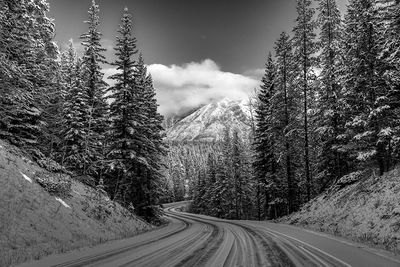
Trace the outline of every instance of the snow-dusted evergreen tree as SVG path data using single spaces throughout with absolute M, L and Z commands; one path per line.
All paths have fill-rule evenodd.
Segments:
M 105 143 L 105 135 L 107 124 L 107 104 L 105 100 L 105 92 L 107 84 L 103 79 L 104 74 L 101 68 L 101 64 L 107 63 L 103 54 L 105 50 L 100 43 L 102 34 L 99 31 L 99 7 L 93 0 L 88 12 L 89 16 L 88 21 L 84 21 L 88 26 L 88 31 L 81 36 L 83 46 L 85 50 L 82 60 L 82 78 L 87 91 L 89 108 L 86 125 L 86 151 L 92 163 L 85 167 L 84 172 L 98 176 L 102 174 L 103 164 L 102 160 Z M 97 151 L 93 155 L 92 151 Z
M 64 90 L 66 94 L 71 88 L 75 87 L 77 76 L 76 69 L 78 58 L 74 44 L 72 39 L 69 40 L 68 48 L 61 54 L 61 58 L 60 62 L 61 66 L 61 75 L 65 89 Z
M 376 12 L 373 0 L 350 0 L 348 8 L 348 12 L 345 17 L 344 42 L 345 61 L 344 64 L 345 82 L 344 95 L 347 106 L 346 121 L 348 144 L 346 148 L 358 162 L 369 164 L 372 162 L 377 163 L 381 174 L 385 171 L 385 157 L 387 146 L 384 116 L 388 108 L 386 94 L 387 96 L 387 88 L 380 69 L 382 62 L 379 58 L 379 32 L 376 25 Z
M 166 152 L 166 148 L 163 139 L 163 133 L 164 129 L 162 125 L 165 118 L 158 112 L 158 104 L 156 98 L 156 94 L 151 74 L 148 74 L 146 78 L 146 85 L 144 93 L 144 96 L 147 104 L 145 106 L 145 112 L 149 118 L 150 132 L 149 138 L 152 140 L 157 155 L 155 159 L 158 164 L 160 160 L 156 158 L 160 156 Z M 144 62 L 142 55 L 140 53 L 139 58 L 139 64 L 142 60 Z
M 155 97 L 155 92 L 151 78 L 148 74 L 142 55 L 140 54 L 136 68 L 136 74 L 134 83 L 134 87 L 136 91 L 136 101 L 139 105 L 137 112 L 139 121 L 136 133 L 139 142 L 137 153 L 138 159 L 136 171 L 136 177 L 140 180 L 136 188 L 137 203 L 143 204 L 143 215 L 147 217 L 151 217 L 160 194 L 161 156 L 165 155 L 165 147 L 163 142 L 161 133 L 163 129 L 161 125 L 163 120 L 162 116 L 157 111 L 157 103 Z
M 232 219 L 251 219 L 256 217 L 254 206 L 255 186 L 253 188 L 251 167 L 250 144 L 248 144 L 240 137 L 237 129 L 232 129 L 232 136 L 228 126 L 225 128 L 223 141 L 219 144 L 207 154 L 206 168 L 201 168 L 197 174 L 198 179 L 194 186 L 193 201 L 191 207 L 192 211 L 210 215 L 221 218 Z
M 204 197 L 210 192 L 210 184 L 208 180 L 208 174 L 204 170 L 200 170 L 197 177 L 197 183 L 195 186 L 195 190 L 190 209 L 192 213 L 193 212 L 201 214 L 206 214 L 209 210 L 209 208 L 207 198 Z
M 115 80 L 115 85 L 109 89 L 110 94 L 109 98 L 113 100 L 110 106 L 110 115 L 111 125 L 108 136 L 110 150 L 108 158 L 111 160 L 112 180 L 108 182 L 109 186 L 113 187 L 113 192 L 112 196 L 128 204 L 132 202 L 132 198 L 129 194 L 131 190 L 130 186 L 134 177 L 133 173 L 137 159 L 138 146 L 141 141 L 137 129 L 142 123 L 140 116 L 140 103 L 137 102 L 137 92 L 134 84 L 136 73 L 136 62 L 133 57 L 137 54 L 136 41 L 132 34 L 132 25 L 131 16 L 125 8 L 121 21 L 119 32 L 120 36 L 117 37 L 117 43 L 115 48 L 117 59 L 113 64 L 117 67 L 118 72 L 109 78 Z
M 390 108 L 385 119 L 388 123 L 386 128 L 380 134 L 381 138 L 385 138 L 388 145 L 388 152 L 386 158 L 386 168 L 389 169 L 399 160 L 400 156 L 400 72 L 400 1 L 396 0 L 376 0 L 375 7 L 377 11 L 376 23 L 379 31 L 379 58 L 381 62 L 380 68 L 388 88 L 387 99 L 387 103 Z
M 220 202 L 219 198 L 214 198 L 219 196 L 215 195 L 216 191 L 214 190 L 217 180 L 217 174 L 219 170 L 218 167 L 218 155 L 215 153 L 210 153 L 207 155 L 206 172 L 206 176 L 205 181 L 200 183 L 199 186 L 200 191 L 196 190 L 196 193 L 201 194 L 200 203 L 203 207 L 203 213 L 212 215 L 209 212 L 216 206 L 212 206 L 215 204 L 214 201 Z
M 28 0 L 14 1 L 4 0 L 0 6 L 1 28 L 1 39 L 0 58 L 1 62 L 0 75 L 2 86 L 0 100 L 0 135 L 20 145 L 29 145 L 36 146 L 38 137 L 42 134 L 42 107 L 47 102 L 46 91 L 52 83 L 52 78 L 50 68 L 55 67 L 55 59 L 59 50 L 52 40 L 54 36 L 54 23 L 45 15 L 49 8 L 48 3 L 44 0 L 26 1 Z
M 90 155 L 96 152 L 88 153 L 87 138 L 88 130 L 86 125 L 89 111 L 87 90 L 82 80 L 82 61 L 77 56 L 71 39 L 68 50 L 63 53 L 61 58 L 62 74 L 65 90 L 65 96 L 63 105 L 60 134 L 62 139 L 60 147 L 60 155 L 59 162 L 70 170 L 74 171 L 78 174 L 84 174 L 86 170 L 86 167 L 90 165 Z
M 345 154 L 340 153 L 340 148 L 343 144 L 338 137 L 344 132 L 344 120 L 342 112 L 343 108 L 341 75 L 342 75 L 341 69 L 343 68 L 342 52 L 341 48 L 342 40 L 342 28 L 341 15 L 335 0 L 319 0 L 319 4 L 318 8 L 319 14 L 317 22 L 320 29 L 320 39 L 319 44 L 321 53 L 319 57 L 320 63 L 321 73 L 319 77 L 318 96 L 318 111 L 316 120 L 319 145 L 321 148 L 318 158 L 318 170 L 317 183 L 322 191 L 328 186 L 345 174 L 346 170 Z
M 283 203 L 286 202 L 287 211 L 292 212 L 298 207 L 297 194 L 297 183 L 295 175 L 295 169 L 297 164 L 295 164 L 295 156 L 296 144 L 298 137 L 297 129 L 299 128 L 298 121 L 299 108 L 296 102 L 299 96 L 294 87 L 294 58 L 292 50 L 292 43 L 289 36 L 283 31 L 280 36 L 275 45 L 276 59 L 276 81 L 275 85 L 276 91 L 273 101 L 272 109 L 278 114 L 276 118 L 275 127 L 279 134 L 275 144 L 276 149 L 279 153 L 277 157 L 283 159 L 282 167 L 283 171 L 279 178 L 278 189 L 271 192 L 277 192 L 271 200 L 274 204 L 275 208 L 280 209 Z M 286 196 L 286 201 L 282 200 L 282 196 Z M 284 184 L 282 180 L 286 180 Z
M 303 123 L 304 133 L 303 131 L 304 139 L 304 172 L 306 183 L 307 199 L 310 200 L 312 193 L 312 177 L 310 163 L 310 151 L 309 114 L 309 102 L 312 96 L 311 88 L 313 80 L 315 80 L 314 68 L 316 65 L 314 55 L 317 51 L 317 46 L 315 40 L 316 36 L 315 32 L 316 24 L 313 18 L 315 11 L 313 7 L 311 6 L 312 2 L 311 0 L 297 0 L 297 14 L 296 25 L 293 30 L 294 34 L 293 43 L 295 60 L 297 63 L 296 74 L 296 87 L 301 88 L 303 95 L 303 116 L 304 120 Z
M 224 135 L 222 147 L 222 151 L 219 155 L 217 160 L 217 164 L 218 168 L 216 174 L 216 180 L 214 184 L 213 189 L 211 207 L 214 207 L 215 211 L 213 216 L 216 216 L 220 218 L 233 218 L 234 211 L 234 183 L 230 176 L 231 176 L 233 167 L 231 159 L 232 153 L 232 138 L 230 134 L 231 130 L 227 125 L 224 130 Z
M 267 61 L 265 65 L 265 72 L 261 82 L 262 84 L 257 99 L 257 104 L 255 110 L 255 118 L 256 124 L 255 135 L 253 144 L 255 152 L 253 165 L 254 167 L 257 184 L 257 189 L 256 200 L 259 220 L 263 217 L 267 216 L 269 203 L 270 199 L 269 194 L 269 190 L 276 179 L 276 173 L 275 142 L 275 133 L 274 129 L 275 121 L 275 110 L 273 110 L 272 101 L 275 94 L 275 88 L 276 68 L 271 53 L 269 53 Z
M 121 35 L 117 37 L 116 53 L 117 59 L 113 65 L 117 66 L 118 73 L 110 77 L 117 82 L 110 90 L 110 97 L 113 101 L 110 107 L 110 118 L 112 122 L 109 134 L 110 151 L 109 155 L 114 175 L 110 175 L 117 181 L 110 182 L 114 188 L 115 196 L 125 203 L 134 203 L 138 213 L 150 219 L 155 211 L 152 206 L 157 203 L 161 190 L 160 185 L 161 177 L 161 156 L 165 153 L 161 133 L 162 118 L 157 111 L 157 104 L 151 78 L 148 74 L 141 54 L 137 62 L 132 58 L 137 54 L 136 41 L 132 33 L 132 21 L 127 9 L 125 8 L 119 31 Z
M 238 130 L 235 128 L 233 132 L 232 143 L 231 160 L 232 162 L 231 179 L 234 186 L 234 204 L 235 210 L 234 219 L 248 219 L 251 214 L 248 208 L 249 208 L 250 196 L 251 190 L 249 190 L 249 184 L 251 176 L 248 171 L 250 164 L 249 156 L 246 155 L 244 143 L 239 135 Z

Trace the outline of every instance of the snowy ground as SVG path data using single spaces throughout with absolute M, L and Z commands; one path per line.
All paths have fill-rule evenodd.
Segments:
M 395 253 L 400 253 L 400 169 L 396 169 L 380 177 L 374 174 L 368 176 L 353 184 L 340 189 L 334 187 L 305 205 L 300 211 L 284 219 L 285 222 L 332 234 L 349 238 L 353 240 L 389 250 Z
M 71 195 L 62 197 L 51 195 L 40 186 L 37 181 L 38 175 L 46 174 L 49 178 L 57 175 L 47 172 L 35 164 L 20 150 L 1 140 L 0 141 L 0 266 L 7 266 L 29 260 L 36 259 L 49 254 L 66 252 L 72 249 L 95 245 L 107 241 L 132 236 L 152 228 L 151 226 L 131 214 L 117 204 L 104 197 L 100 203 L 96 200 L 94 190 L 67 177 L 63 178 L 71 181 Z M 102 217 L 97 216 L 96 210 L 100 204 L 105 208 Z

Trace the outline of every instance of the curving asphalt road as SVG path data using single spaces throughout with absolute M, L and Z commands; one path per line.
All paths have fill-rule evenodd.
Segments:
M 257 266 L 303 266 L 307 267 L 318 266 L 339 266 L 382 267 L 400 266 L 400 258 L 385 252 L 363 248 L 351 242 L 287 225 L 253 221 L 230 221 L 218 219 L 211 217 L 180 212 L 178 210 L 182 203 L 168 204 L 165 211 L 170 221 L 168 225 L 159 229 L 131 238 L 102 245 L 82 251 L 48 257 L 40 261 L 27 263 L 20 266 L 49 266 L 66 267 L 89 266 L 131 267 L 174 266 L 242 266 L 246 267 Z

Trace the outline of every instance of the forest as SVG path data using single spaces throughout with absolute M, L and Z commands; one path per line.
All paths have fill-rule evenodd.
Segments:
M 296 211 L 304 204 L 334 184 L 349 184 L 373 173 L 381 175 L 395 167 L 399 162 L 400 136 L 399 105 L 400 77 L 400 1 L 386 1 L 374 0 L 350 1 L 343 19 L 335 0 L 318 0 L 318 7 L 314 9 L 312 0 L 297 1 L 297 15 L 292 33 L 282 32 L 275 44 L 275 51 L 270 52 L 266 62 L 262 83 L 255 100 L 254 132 L 248 138 L 226 137 L 223 152 L 210 154 L 204 172 L 199 173 L 192 206 L 193 211 L 204 213 L 223 218 L 240 219 L 273 219 Z
M 88 11 L 87 30 L 79 37 L 84 49 L 83 55 L 78 55 L 72 41 L 66 51 L 60 51 L 54 40 L 55 28 L 54 21 L 46 16 L 50 6 L 45 0 L 23 1 L 5 0 L 0 7 L 1 34 L 0 41 L 0 137 L 28 151 L 39 164 L 51 171 L 69 173 L 76 179 L 94 187 L 105 188 L 110 197 L 125 206 L 133 209 L 135 213 L 149 220 L 157 216 L 159 211 L 156 205 L 161 192 L 161 169 L 160 160 L 166 152 L 161 126 L 163 118 L 158 112 L 152 78 L 147 71 L 143 57 L 139 54 L 133 33 L 131 16 L 127 8 L 123 12 L 115 44 L 115 62 L 109 62 L 119 71 L 110 77 L 116 83 L 111 87 L 104 81 L 103 64 L 107 63 L 104 55 L 105 49 L 101 44 L 102 35 L 99 29 L 99 6 L 93 1 Z
M 230 219 L 273 219 L 296 211 L 304 204 L 334 184 L 343 181 L 350 182 L 370 172 L 375 172 L 381 175 L 395 167 L 399 160 L 400 140 L 400 1 L 370 0 L 350 0 L 346 14 L 341 15 L 335 0 L 319 0 L 315 8 L 311 0 L 297 1 L 297 16 L 293 30 L 280 35 L 266 61 L 264 74 L 251 108 L 254 112 L 248 135 L 242 137 L 237 130 L 226 127 L 223 141 L 210 143 L 183 142 L 179 143 L 169 142 L 162 126 L 168 124 L 159 113 L 153 80 L 146 67 L 145 61 L 137 46 L 131 14 L 125 8 L 121 18 L 114 49 L 116 62 L 107 62 L 101 42 L 99 7 L 93 0 L 88 13 L 87 30 L 79 37 L 85 51 L 79 56 L 71 40 L 68 50 L 61 51 L 54 41 L 55 23 L 46 15 L 50 5 L 44 0 L 4 0 L 0 7 L 0 137 L 28 151 L 38 163 L 55 172 L 67 172 L 76 179 L 94 187 L 103 187 L 110 197 L 150 221 L 160 216 L 159 203 L 192 199 L 190 211 Z M 106 62 L 115 66 L 118 72 L 110 77 L 105 76 L 102 67 Z M 116 83 L 111 86 L 105 82 L 105 78 L 112 79 Z

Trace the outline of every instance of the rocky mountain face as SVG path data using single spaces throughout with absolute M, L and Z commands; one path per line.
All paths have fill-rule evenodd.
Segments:
M 167 139 L 171 141 L 205 141 L 209 142 L 216 141 L 222 141 L 226 127 L 228 127 L 231 133 L 236 128 L 242 137 L 246 137 L 249 135 L 251 128 L 251 113 L 249 101 L 243 100 L 231 100 L 227 98 L 220 101 L 215 101 L 202 107 L 173 125 L 167 131 Z

